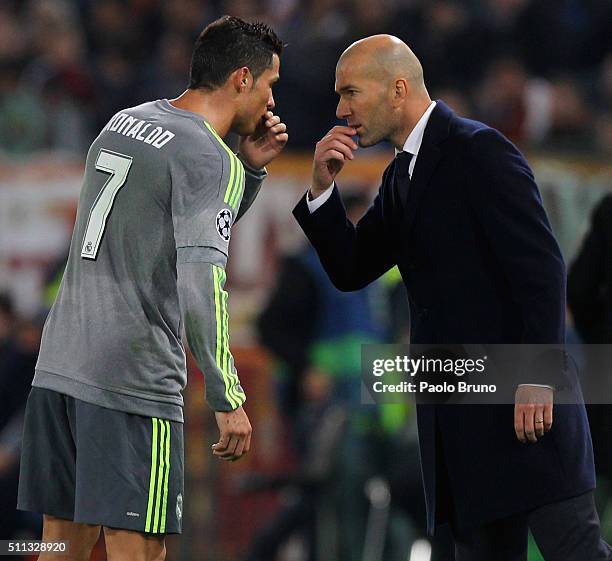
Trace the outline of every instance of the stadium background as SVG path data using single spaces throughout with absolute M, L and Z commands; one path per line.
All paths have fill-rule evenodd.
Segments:
M 169 540 L 169 559 L 222 561 L 247 558 L 253 538 L 291 498 L 291 487 L 276 491 L 241 493 L 241 480 L 247 473 L 290 474 L 299 469 L 288 423 L 279 409 L 275 361 L 258 342 L 255 321 L 277 280 L 281 256 L 296 251 L 304 240 L 289 212 L 307 185 L 313 144 L 336 122 L 333 83 L 336 58 L 353 40 L 384 31 L 403 38 L 422 60 L 431 97 L 443 99 L 460 114 L 482 120 L 500 130 L 527 152 L 566 260 L 570 263 L 586 230 L 591 209 L 612 186 L 612 4 L 606 0 L 270 0 L 266 1 L 146 0 L 3 0 L 0 4 L 0 294 L 0 342 L 17 348 L 20 360 L 0 361 L 0 501 L 3 515 L 10 510 L 23 388 L 31 377 L 40 329 L 62 270 L 75 213 L 84 156 L 91 140 L 117 110 L 156 98 L 177 96 L 185 87 L 192 44 L 202 26 L 225 13 L 270 23 L 287 45 L 281 64 L 281 81 L 275 90 L 276 111 L 288 125 L 290 140 L 286 153 L 269 167 L 270 175 L 253 209 L 234 230 L 229 268 L 231 344 L 248 397 L 247 409 L 254 427 L 253 453 L 240 463 L 219 465 L 207 450 L 217 434 L 213 419 L 203 400 L 203 380 L 192 361 L 186 398 L 186 449 L 187 483 L 184 537 Z M 343 186 L 371 197 L 392 150 L 383 147 L 364 151 L 343 171 Z M 316 511 L 319 559 L 344 559 L 334 552 L 335 534 L 343 520 L 325 500 Z M 599 473 L 600 507 L 608 540 L 612 539 L 612 515 L 603 474 Z M 302 559 L 309 539 L 293 540 L 278 559 Z M 36 528 L 36 520 L 20 520 L 21 528 Z

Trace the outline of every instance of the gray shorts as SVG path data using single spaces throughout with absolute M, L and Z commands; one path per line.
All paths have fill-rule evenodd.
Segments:
M 184 489 L 183 425 L 177 422 L 140 416 L 93 405 L 51 390 L 33 387 L 27 402 L 21 460 L 17 509 L 37 512 L 77 522 L 155 534 L 181 533 Z

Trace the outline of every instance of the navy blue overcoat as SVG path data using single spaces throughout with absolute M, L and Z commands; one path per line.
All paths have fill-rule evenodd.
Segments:
M 479 122 L 458 117 L 439 100 L 429 119 L 410 183 L 399 191 L 391 189 L 395 160 L 386 168 L 380 189 L 371 207 L 355 227 L 348 221 L 336 187 L 330 199 L 311 215 L 304 196 L 293 213 L 316 250 L 333 283 L 343 291 L 358 290 L 397 264 L 407 288 L 411 307 L 411 340 L 416 343 L 557 343 L 564 341 L 566 272 L 561 252 L 553 235 L 531 170 L 520 151 L 499 132 Z M 555 405 L 553 429 L 536 444 L 521 444 L 515 436 L 513 405 L 419 405 L 417 415 L 429 532 L 452 515 L 459 526 L 468 528 L 586 492 L 595 486 L 591 439 L 584 405 Z

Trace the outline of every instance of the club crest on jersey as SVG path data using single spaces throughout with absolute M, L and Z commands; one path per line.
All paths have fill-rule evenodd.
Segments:
M 223 209 L 216 215 L 216 229 L 220 237 L 225 241 L 229 241 L 230 237 L 230 233 L 232 221 L 232 212 L 228 209 Z

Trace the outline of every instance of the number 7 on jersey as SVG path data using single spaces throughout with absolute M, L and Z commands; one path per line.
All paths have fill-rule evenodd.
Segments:
M 110 174 L 93 204 L 89 214 L 82 246 L 81 258 L 96 259 L 99 247 L 106 225 L 107 219 L 111 211 L 116 195 L 126 181 L 128 173 L 133 161 L 132 157 L 102 149 L 99 153 L 95 164 L 96 170 Z

